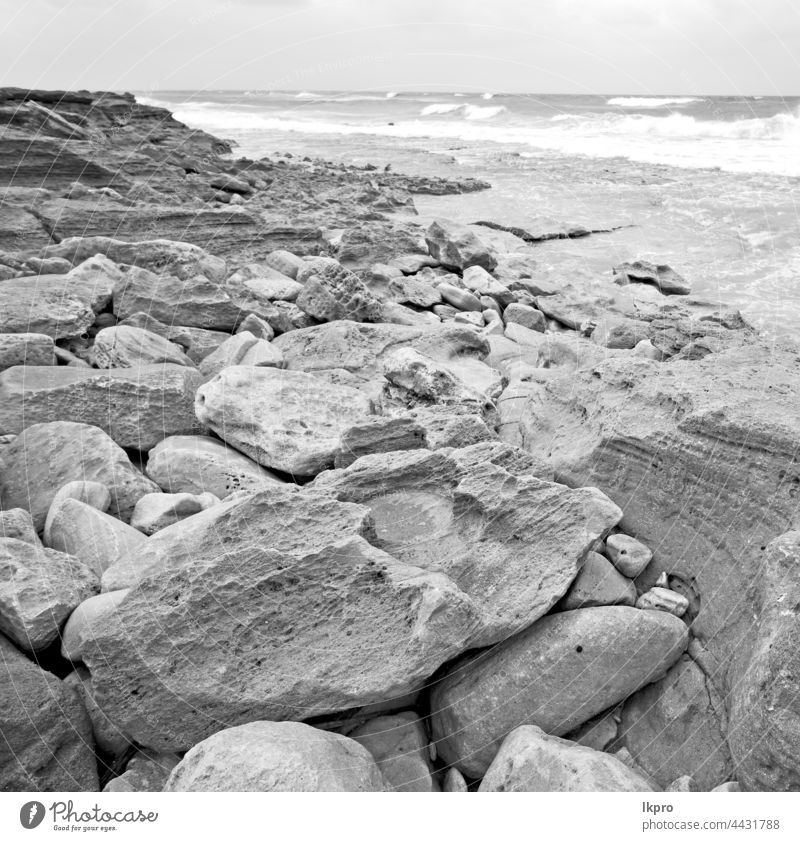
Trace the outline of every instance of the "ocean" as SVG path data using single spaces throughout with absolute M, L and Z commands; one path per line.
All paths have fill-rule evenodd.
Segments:
M 485 219 L 522 226 L 571 225 L 618 230 L 581 239 L 545 243 L 538 247 L 543 264 L 581 265 L 602 274 L 618 262 L 639 257 L 669 264 L 691 281 L 696 295 L 740 308 L 750 322 L 769 335 L 795 334 L 800 306 L 800 98 L 710 96 L 551 95 L 451 92 L 376 92 L 162 91 L 136 93 L 140 101 L 169 108 L 179 120 L 235 142 L 235 155 L 256 158 L 280 152 L 359 163 L 371 162 L 409 172 L 483 177 L 494 185 L 491 191 L 461 196 L 419 196 L 415 201 L 422 216 L 442 215 L 468 222 Z

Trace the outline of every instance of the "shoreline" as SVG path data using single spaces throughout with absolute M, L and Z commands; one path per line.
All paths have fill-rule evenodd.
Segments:
M 6 701 L 19 768 L 0 760 L 0 786 L 12 790 L 259 790 L 259 784 L 285 790 L 471 790 L 786 791 L 800 788 L 800 695 L 796 621 L 780 605 L 800 603 L 800 536 L 794 530 L 800 474 L 800 347 L 760 336 L 736 310 L 693 297 L 690 282 L 664 262 L 612 261 L 613 276 L 601 276 L 573 253 L 543 264 L 541 252 L 600 234 L 549 220 L 527 232 L 420 217 L 413 198 L 486 192 L 483 179 L 419 175 L 283 155 L 255 161 L 231 159 L 231 146 L 127 95 L 0 90 L 2 202 L 0 206 L 0 554 L 0 647 L 9 684 L 24 690 Z M 19 723 L 42 691 L 52 696 L 30 727 Z M 69 771 L 52 761 L 58 735 Z M 312 782 L 314 766 L 330 769 L 323 782 Z

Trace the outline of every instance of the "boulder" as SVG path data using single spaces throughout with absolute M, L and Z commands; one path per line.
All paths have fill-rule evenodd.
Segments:
M 266 264 L 251 263 L 244 266 L 231 275 L 225 282 L 224 287 L 235 291 L 235 296 L 239 299 L 252 296 L 253 300 L 261 303 L 279 300 L 294 301 L 303 289 L 303 285 L 290 277 Z
M 559 606 L 564 610 L 572 610 L 580 608 L 615 604 L 633 606 L 637 598 L 636 588 L 632 581 L 619 573 L 606 558 L 591 550 L 587 555 L 579 573 Z
M 503 316 L 506 324 L 513 323 L 518 324 L 525 328 L 539 332 L 544 333 L 546 328 L 546 320 L 544 314 L 539 310 L 533 307 L 519 303 L 511 303 L 505 309 Z
M 345 470 L 325 472 L 311 487 L 369 508 L 377 537 L 377 545 L 405 563 L 446 575 L 475 603 L 483 623 L 472 641 L 474 646 L 491 644 L 511 636 L 545 614 L 561 597 L 573 581 L 590 547 L 618 521 L 622 513 L 595 489 L 572 489 L 540 480 L 506 462 L 508 469 L 493 462 L 493 457 L 502 462 L 511 448 L 498 444 L 492 447 L 433 452 L 421 450 L 364 456 Z
M 163 363 L 191 366 L 192 362 L 178 345 L 148 330 L 126 325 L 118 325 L 102 329 L 97 333 L 92 350 L 92 356 L 97 368 L 126 368 Z
M 268 322 L 255 314 L 251 313 L 243 320 L 237 329 L 237 333 L 248 332 L 252 334 L 257 338 L 269 342 L 275 337 L 275 332 Z
M 379 716 L 349 732 L 348 736 L 367 749 L 374 759 L 383 775 L 388 791 L 434 792 L 439 790 L 439 786 L 433 774 L 427 735 L 423 723 L 415 712 L 404 712 L 395 715 Z
M 433 688 L 431 696 L 431 729 L 439 756 L 471 777 L 482 777 L 495 756 L 505 735 L 520 724 L 534 723 L 549 734 L 562 735 L 664 675 L 687 648 L 688 636 L 685 624 L 672 615 L 622 606 L 603 606 L 547 615 L 528 629 L 491 650 L 474 655 L 470 660 L 452 665 Z
M 483 307 L 478 297 L 468 290 L 462 289 L 448 283 L 440 283 L 437 288 L 442 299 L 457 310 L 465 312 L 475 312 L 480 313 Z
M 641 260 L 626 262 L 614 268 L 614 282 L 623 286 L 632 283 L 641 283 L 652 284 L 665 295 L 689 295 L 691 291 L 691 285 L 668 265 L 658 265 Z
M 114 284 L 121 276 L 120 270 L 106 258 L 99 256 L 87 260 L 66 274 L 40 275 L 7 280 L 0 283 L 0 310 L 3 314 L 2 328 L 5 333 L 42 334 L 58 339 L 80 336 L 93 324 L 97 313 L 105 309 L 110 302 Z
M 283 485 L 282 480 L 246 456 L 219 440 L 210 437 L 194 435 L 190 436 L 171 436 L 164 439 L 149 452 L 146 470 L 147 474 L 159 487 L 153 486 L 153 491 L 159 488 L 166 493 L 212 494 L 222 499 L 237 491 L 251 491 L 271 485 Z
M 364 792 L 385 790 L 385 783 L 380 771 L 367 750 L 353 740 L 341 735 L 320 730 L 298 722 L 256 721 L 216 733 L 192 748 L 170 775 L 164 791 L 253 792 L 281 791 L 290 792 Z
M 139 450 L 148 450 L 165 437 L 175 434 L 189 434 L 201 429 L 193 412 L 195 391 L 201 380 L 201 375 L 195 369 L 173 364 L 163 364 L 103 370 L 73 367 L 40 367 L 18 366 L 0 373 L 0 434 L 19 433 L 33 424 L 67 421 L 89 424 L 104 429 L 119 446 Z
M 133 512 L 130 526 L 148 536 L 166 527 L 209 508 L 216 504 L 221 500 L 210 492 L 200 494 L 181 493 L 175 494 L 155 493 L 146 495 L 139 499 Z
M 606 542 L 606 551 L 609 559 L 618 571 L 629 578 L 635 578 L 643 572 L 652 559 L 653 553 L 648 547 L 629 535 L 618 533 L 609 536 Z
M 380 416 L 373 416 L 355 424 L 342 433 L 340 449 L 335 456 L 334 463 L 335 468 L 345 468 L 364 455 L 388 452 L 425 448 L 427 441 L 425 428 L 411 416 L 386 417 Z
M 288 251 L 282 250 L 276 250 L 267 255 L 264 259 L 265 264 L 294 280 L 296 280 L 298 273 L 305 265 L 305 261 L 301 258 Z
M 750 587 L 756 617 L 731 668 L 730 718 L 727 735 L 735 770 L 735 777 L 745 791 L 797 791 L 800 786 L 800 765 L 798 761 L 800 738 L 800 630 L 797 619 L 800 601 L 800 531 L 792 530 L 771 541 L 762 553 Z
M 465 793 L 469 790 L 462 774 L 455 768 L 452 767 L 447 769 L 442 786 L 442 792 Z
M 138 550 L 145 540 L 144 535 L 135 528 L 77 499 L 65 498 L 53 502 L 47 517 L 44 542 L 48 547 L 73 556 L 100 577 L 106 569 L 130 553 Z
M 123 241 L 103 236 L 65 238 L 57 244 L 43 249 L 43 254 L 52 257 L 66 259 L 75 264 L 98 254 L 106 255 L 114 263 L 136 266 L 162 275 L 173 275 L 181 279 L 202 275 L 213 281 L 223 281 L 226 271 L 226 264 L 224 259 L 210 255 L 200 247 L 186 242 L 158 239 L 134 242 Z
M 105 715 L 95 702 L 92 695 L 91 677 L 86 669 L 78 664 L 73 664 L 73 670 L 64 679 L 64 684 L 74 689 L 85 709 L 90 721 L 95 744 L 101 756 L 100 761 L 106 761 L 115 762 L 133 747 L 126 735 L 120 731 Z
M 367 288 L 359 277 L 331 258 L 318 258 L 309 262 L 298 272 L 297 280 L 302 286 L 302 290 L 296 300 L 297 306 L 306 314 L 319 321 L 325 322 L 345 319 L 357 322 L 377 322 L 382 320 L 382 308 L 380 303 Z
M 58 511 L 62 502 L 68 499 L 77 500 L 102 512 L 107 512 L 111 504 L 112 498 L 109 488 L 101 482 L 91 481 L 73 480 L 61 486 L 54 496 L 45 521 L 43 536 L 45 543 L 49 542 L 50 536 L 50 525 L 53 517 Z
M 0 630 L 26 651 L 37 651 L 46 648 L 56 640 L 63 622 L 82 601 L 97 592 L 99 585 L 98 577 L 80 560 L 63 553 L 12 538 L 2 538 L 0 542 Z
M 247 331 L 240 331 L 236 334 L 225 340 L 219 347 L 204 358 L 200 365 L 200 370 L 204 377 L 211 377 L 218 373 L 225 368 L 237 365 L 263 367 L 283 368 L 283 358 L 280 352 L 276 350 L 270 342 L 259 338 Z
M 452 268 L 463 270 L 471 266 L 479 266 L 491 272 L 497 264 L 497 259 L 483 241 L 467 226 L 443 219 L 436 219 L 426 231 L 425 238 L 430 254 L 443 265 Z
M 613 756 L 548 734 L 536 725 L 519 726 L 508 734 L 482 780 L 479 792 L 646 792 L 654 790 L 652 784 Z
M 0 746 L 0 791 L 29 792 L 97 791 L 99 786 L 91 722 L 75 690 L 28 660 L 0 635 L 0 731 L 4 734 Z
M 663 789 L 677 778 L 686 775 L 691 776 L 699 790 L 708 791 L 732 776 L 733 766 L 718 716 L 722 711 L 719 697 L 709 691 L 704 674 L 691 657 L 683 656 L 662 679 L 640 690 L 625 702 L 622 715 L 622 742 L 642 769 Z
M 370 533 L 369 509 L 299 492 L 269 490 L 225 502 L 155 534 L 129 566 L 133 571 L 133 589 L 83 644 L 81 655 L 92 676 L 96 700 L 118 727 L 143 745 L 160 750 L 185 750 L 218 730 L 251 721 L 309 718 L 382 701 L 419 689 L 441 664 L 464 650 L 479 621 L 470 602 L 444 575 L 408 565 L 370 545 L 362 535 Z M 105 585 L 116 569 L 111 567 L 104 576 Z
M 45 366 L 57 364 L 54 342 L 52 336 L 38 333 L 0 333 L 0 371 L 19 365 Z
M 128 520 L 136 502 L 144 494 L 158 490 L 158 486 L 134 467 L 125 453 L 106 433 L 94 426 L 64 421 L 57 421 L 47 424 L 36 424 L 25 429 L 3 452 L 4 470 L 0 479 L 0 499 L 3 508 L 21 507 L 31 512 L 36 530 L 43 529 L 49 508 L 58 490 L 69 482 L 77 480 L 96 481 L 106 486 L 111 492 L 110 512 L 124 521 Z
M 119 604 L 128 593 L 130 589 L 122 589 L 93 595 L 80 602 L 71 613 L 64 627 L 61 637 L 61 653 L 64 658 L 71 661 L 80 661 L 82 657 L 82 651 L 84 639 L 93 637 L 95 633 L 95 627 L 101 627 L 106 617 L 114 612 Z
M 297 371 L 285 371 L 272 368 L 235 366 L 225 369 L 197 390 L 196 411 L 199 421 L 263 466 L 299 476 L 312 476 L 332 465 L 336 454 L 340 450 L 342 432 L 372 413 L 371 401 L 362 392 L 347 386 L 329 384 L 319 378 Z
M 163 791 L 171 773 L 180 762 L 182 757 L 173 753 L 160 753 L 145 750 L 139 751 L 129 760 L 123 773 L 109 781 L 103 789 L 104 792 L 159 792 Z
M 12 508 L 8 510 L 0 510 L 0 539 L 9 538 L 23 541 L 37 547 L 42 545 L 36 532 L 30 512 L 21 508 Z

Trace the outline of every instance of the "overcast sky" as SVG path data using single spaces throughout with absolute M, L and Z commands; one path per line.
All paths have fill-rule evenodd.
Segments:
M 175 89 L 338 89 L 508 91 L 547 93 L 700 93 L 785 95 L 800 94 L 800 1 L 791 0 L 134 0 L 0 0 L 0 85 L 52 88 L 122 89 L 154 92 Z

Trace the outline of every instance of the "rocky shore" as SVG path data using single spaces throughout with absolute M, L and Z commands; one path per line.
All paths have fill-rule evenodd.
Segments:
M 7 89 L 0 89 L 0 789 L 10 791 L 780 791 L 800 789 L 800 531 L 795 531 L 800 483 L 800 352 L 793 342 L 767 343 L 738 313 L 692 297 L 691 284 L 666 265 L 628 262 L 599 277 L 574 260 L 537 262 L 539 243 L 593 235 L 564 225 L 532 233 L 498 219 L 467 225 L 419 217 L 412 197 L 490 189 L 475 179 L 432 178 L 281 155 L 256 161 L 235 158 L 229 145 L 121 94 Z

